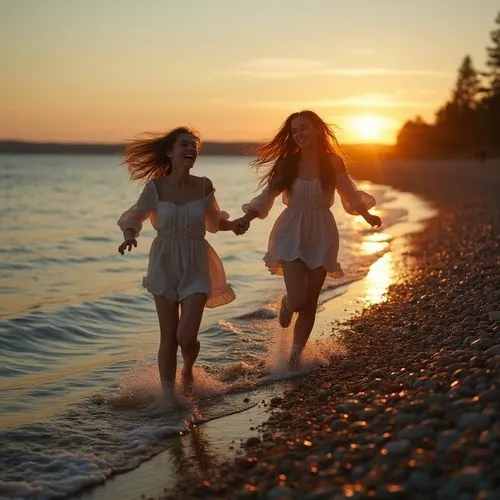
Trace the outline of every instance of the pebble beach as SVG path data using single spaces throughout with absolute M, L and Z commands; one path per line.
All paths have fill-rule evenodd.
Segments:
M 386 300 L 363 310 L 361 314 L 339 326 L 332 317 L 331 332 L 341 329 L 346 352 L 296 381 L 291 389 L 270 401 L 269 419 L 258 428 L 258 436 L 246 440 L 238 457 L 215 462 L 208 469 L 184 478 L 161 498 L 208 498 L 284 500 L 299 499 L 385 499 L 492 500 L 500 498 L 500 161 L 477 162 L 468 160 L 398 162 L 394 160 L 368 165 L 352 164 L 349 171 L 358 179 L 366 180 L 414 193 L 433 204 L 438 215 L 425 222 L 423 230 L 408 236 L 407 249 L 398 263 L 397 281 L 389 287 Z

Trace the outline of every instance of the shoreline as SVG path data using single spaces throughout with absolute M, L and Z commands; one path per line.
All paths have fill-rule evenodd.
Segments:
M 499 242 L 500 226 L 500 162 L 482 166 L 474 162 L 454 161 L 437 163 L 425 161 L 399 165 L 381 164 L 372 169 L 359 165 L 350 169 L 355 177 L 414 193 L 433 203 L 439 213 L 425 223 L 425 230 L 408 236 L 409 249 L 403 253 L 398 281 L 389 287 L 387 300 L 369 307 L 346 324 L 350 331 L 344 337 L 349 352 L 344 360 L 317 369 L 296 382 L 283 398 L 275 402 L 269 420 L 259 428 L 259 438 L 235 460 L 180 482 L 173 493 L 164 494 L 161 498 L 291 498 L 339 498 L 492 499 L 500 497 L 500 328 L 498 317 L 500 306 Z
M 208 456 L 213 463 L 236 459 L 247 441 L 258 437 L 258 429 L 270 417 L 271 401 L 279 400 L 298 380 L 315 370 L 314 366 L 308 368 L 297 377 L 285 378 L 242 395 L 248 397 L 250 408 L 239 411 L 234 414 L 217 417 L 194 428 L 185 436 L 172 438 L 165 450 L 132 470 L 109 478 L 105 483 L 84 491 L 72 497 L 82 500 L 101 500 L 107 498 L 135 498 L 144 497 L 153 498 L 169 493 L 179 480 L 189 478 L 191 474 L 198 475 L 207 469 Z M 333 295 L 325 298 L 319 309 L 315 328 L 310 343 L 325 338 L 332 329 L 332 323 L 339 324 L 360 313 L 367 304 L 380 300 L 394 278 L 395 269 L 393 267 L 385 280 L 383 288 L 377 287 L 377 293 L 373 294 L 373 283 L 369 272 L 365 277 L 333 289 Z M 389 260 L 392 267 L 401 259 L 406 249 L 408 235 L 420 230 L 423 224 L 422 217 L 431 217 L 435 211 L 430 206 L 411 196 L 411 201 L 418 210 L 406 220 L 401 221 L 388 228 L 384 235 L 389 242 L 389 250 L 375 260 L 370 269 L 379 267 L 379 264 Z M 179 456 L 183 456 L 184 469 L 180 470 L 176 464 Z M 191 461 L 184 459 L 190 457 Z

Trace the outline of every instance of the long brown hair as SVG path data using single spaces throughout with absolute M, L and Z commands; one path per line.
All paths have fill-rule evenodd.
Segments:
M 172 165 L 171 160 L 168 155 L 172 150 L 177 139 L 180 135 L 185 133 L 193 136 L 200 147 L 201 141 L 199 133 L 187 127 L 181 126 L 163 134 L 145 133 L 131 141 L 126 147 L 125 152 L 125 159 L 123 163 L 127 165 L 131 180 L 139 180 L 145 182 L 149 180 L 167 176 L 172 170 Z
M 300 116 L 307 118 L 316 130 L 320 131 L 318 138 L 318 151 L 320 156 L 319 175 L 323 191 L 335 189 L 335 172 L 329 160 L 331 154 L 342 156 L 342 151 L 331 126 L 324 122 L 315 112 L 308 110 L 293 113 L 285 120 L 280 129 L 272 140 L 257 149 L 257 158 L 249 163 L 259 171 L 265 169 L 264 174 L 260 177 L 259 187 L 268 185 L 271 189 L 281 191 L 290 190 L 298 174 L 300 151 L 293 137 L 291 124 L 294 119 Z

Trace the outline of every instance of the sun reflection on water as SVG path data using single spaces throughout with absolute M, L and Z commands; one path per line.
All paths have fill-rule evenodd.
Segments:
M 376 304 L 385 300 L 388 289 L 394 278 L 394 266 L 393 257 L 391 252 L 387 252 L 371 266 L 365 280 L 366 286 L 366 292 L 365 297 L 366 305 Z
M 384 251 L 387 247 L 388 243 L 385 241 L 363 241 L 361 244 L 361 251 L 365 254 L 369 255 Z

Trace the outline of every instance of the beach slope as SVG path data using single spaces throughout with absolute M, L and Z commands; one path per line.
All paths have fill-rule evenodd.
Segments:
M 345 325 L 346 356 L 316 370 L 296 383 L 281 399 L 273 401 L 273 410 L 268 421 L 261 427 L 259 437 L 248 442 L 242 455 L 229 463 L 217 464 L 204 473 L 183 480 L 164 498 L 319 499 L 344 498 L 487 499 L 500 498 L 500 286 L 500 162 L 449 161 L 445 162 L 417 161 L 372 165 L 353 164 L 350 169 L 355 177 L 413 192 L 431 202 L 438 209 L 438 215 L 426 222 L 424 230 L 409 236 L 409 248 L 399 264 L 397 282 L 390 287 L 386 301 L 371 307 Z

